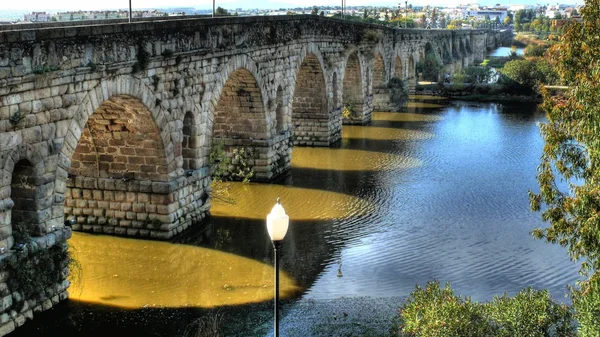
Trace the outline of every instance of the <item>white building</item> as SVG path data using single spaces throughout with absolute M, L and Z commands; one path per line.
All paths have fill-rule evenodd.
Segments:
M 46 22 L 50 21 L 50 14 L 49 14 L 45 12 L 32 12 L 32 13 L 24 15 L 24 21 L 29 22 Z
M 463 17 L 473 17 L 479 20 L 485 20 L 488 16 L 490 20 L 495 21 L 497 17 L 502 22 L 508 15 L 507 9 L 467 9 L 463 11 Z

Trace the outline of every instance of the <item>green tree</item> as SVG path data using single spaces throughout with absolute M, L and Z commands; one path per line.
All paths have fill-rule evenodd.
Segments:
M 216 8 L 215 15 L 220 16 L 224 16 L 229 15 L 228 11 L 220 6 Z
M 417 64 L 417 72 L 422 73 L 423 80 L 432 81 L 438 81 L 439 76 L 440 72 L 443 68 L 443 63 L 439 55 L 435 51 L 431 45 L 432 44 L 427 43 L 425 49 L 425 55 L 424 60 L 420 60 Z
M 580 273 L 585 277 L 571 293 L 576 318 L 579 322 L 579 332 L 581 337 L 600 336 L 598 328 L 600 320 L 600 141 L 599 133 L 600 111 L 600 38 L 600 0 L 585 0 L 585 6 L 581 11 L 583 22 L 572 22 L 565 30 L 560 50 L 553 54 L 554 67 L 569 87 L 566 96 L 554 97 L 545 94 L 543 106 L 549 121 L 540 127 L 545 142 L 544 150 L 538 170 L 539 194 L 530 193 L 531 206 L 534 211 L 542 211 L 542 219 L 550 223 L 548 228 L 535 229 L 534 236 L 566 247 L 571 258 L 581 263 Z M 562 180 L 564 185 L 558 184 Z
M 365 7 L 363 14 L 363 19 L 365 19 L 365 21 L 368 17 L 368 12 L 366 8 Z
M 524 14 L 524 10 L 519 10 L 515 13 L 514 18 L 515 25 L 516 24 L 521 24 Z
M 311 12 L 311 15 L 318 15 L 319 11 L 318 7 L 316 6 L 314 6 Z
M 508 16 L 503 20 L 504 25 L 508 25 L 511 24 L 511 18 L 512 17 Z

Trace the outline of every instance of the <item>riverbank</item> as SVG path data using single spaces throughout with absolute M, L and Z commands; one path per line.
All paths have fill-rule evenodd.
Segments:
M 543 99 L 540 95 L 519 95 L 505 92 L 495 84 L 480 84 L 476 85 L 468 84 L 446 84 L 442 86 L 435 83 L 429 84 L 418 84 L 415 90 L 415 95 L 441 96 L 449 99 L 453 99 L 465 101 L 490 102 L 530 102 L 541 103 Z
M 397 315 L 398 309 L 404 298 L 399 297 L 385 297 L 381 298 L 363 297 L 357 297 L 347 298 L 346 297 L 330 300 L 303 299 L 284 306 L 280 327 L 281 336 L 295 337 L 326 336 L 367 336 L 376 337 L 391 336 L 390 330 L 394 323 L 394 319 Z M 273 331 L 265 336 L 272 337 Z

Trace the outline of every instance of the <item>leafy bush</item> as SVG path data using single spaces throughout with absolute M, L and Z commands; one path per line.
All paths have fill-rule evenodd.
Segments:
M 490 303 L 478 303 L 455 295 L 449 284 L 442 289 L 438 281 L 428 283 L 424 289 L 417 286 L 400 310 L 398 319 L 399 323 L 392 332 L 395 336 L 404 337 L 554 337 L 571 337 L 575 336 L 572 320 L 573 315 L 569 308 L 565 305 L 557 303 L 550 298 L 548 291 L 537 291 L 529 288 L 522 291 L 513 297 L 504 296 L 495 298 Z
M 441 288 L 439 282 L 428 282 L 424 289 L 417 286 L 400 310 L 400 325 L 396 335 L 403 337 L 470 337 L 491 336 L 492 327 L 483 314 L 482 305 L 473 302 L 468 298 L 462 298 L 455 295 L 449 284 Z
M 540 45 L 536 45 L 532 44 L 533 45 L 529 45 L 525 48 L 524 53 L 526 56 L 537 57 L 543 57 L 546 51 L 546 48 Z
M 500 82 L 505 85 L 511 88 L 516 92 L 521 92 L 528 94 L 534 92 L 536 86 L 541 77 L 541 76 L 534 62 L 527 60 L 514 60 L 506 63 L 501 71 Z
M 534 92 L 536 88 L 540 83 L 547 84 L 554 84 L 559 82 L 558 76 L 553 67 L 544 60 L 514 60 L 506 63 L 501 72 L 500 82 L 510 88 L 514 91 L 528 94 Z
M 492 76 L 492 72 L 490 67 L 483 67 L 471 66 L 463 69 L 462 72 L 463 78 L 462 76 L 463 83 L 488 83 Z
M 213 180 L 217 182 L 221 182 L 224 180 L 241 180 L 246 183 L 250 181 L 250 179 L 254 177 L 254 169 L 255 149 L 250 147 L 231 147 L 225 148 L 223 141 L 217 139 L 214 141 L 209 154 L 209 162 L 211 166 Z
M 486 305 L 487 314 L 492 324 L 498 329 L 495 336 L 502 337 L 524 336 L 533 337 L 562 336 L 560 337 L 575 336 L 572 324 L 572 313 L 566 305 L 557 303 L 552 300 L 548 291 L 537 291 L 530 288 L 526 288 L 511 298 L 506 295 L 500 297 L 496 297 Z
M 600 337 L 600 282 L 595 279 L 591 279 L 582 283 L 578 289 L 574 288 L 571 289 L 571 296 L 575 313 L 574 315 L 579 324 L 578 329 L 579 336 L 584 337 Z
M 222 140 L 215 139 L 210 151 L 209 156 L 209 161 L 212 171 L 213 180 L 220 181 L 230 174 L 230 168 L 231 160 L 227 154 L 224 148 L 224 144 Z

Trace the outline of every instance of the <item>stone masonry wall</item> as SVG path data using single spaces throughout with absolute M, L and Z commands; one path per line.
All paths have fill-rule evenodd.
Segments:
M 63 228 L 19 244 L 17 250 L 3 252 L 0 256 L 0 307 L 0 337 L 8 334 L 24 324 L 28 320 L 33 319 L 36 314 L 49 309 L 60 302 L 68 298 L 68 289 L 70 282 L 67 278 L 69 274 L 69 261 L 65 253 L 68 248 L 66 242 L 71 236 L 71 229 Z M 49 279 L 45 284 L 30 278 L 25 278 L 30 268 L 50 268 L 49 264 L 54 264 L 55 271 L 53 271 L 55 279 Z M 15 274 L 20 271 L 20 277 Z

